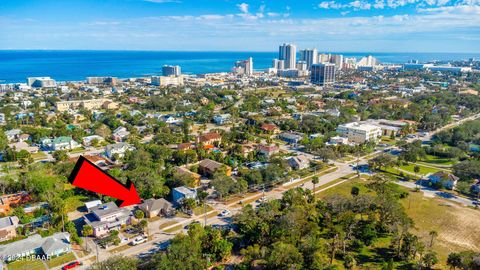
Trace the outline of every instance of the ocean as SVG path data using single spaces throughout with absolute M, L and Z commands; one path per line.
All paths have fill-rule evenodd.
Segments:
M 197 74 L 230 71 L 235 61 L 253 57 L 255 70 L 262 70 L 271 66 L 272 59 L 278 57 L 278 52 L 186 52 L 164 51 L 49 51 L 43 50 L 31 51 L 2 50 L 0 54 L 0 83 L 8 83 L 25 82 L 27 77 L 44 76 L 49 76 L 58 81 L 80 81 L 89 76 L 113 76 L 121 78 L 137 77 L 155 75 L 161 75 L 161 69 L 163 65 L 180 65 L 184 74 Z M 346 53 L 336 52 L 348 57 L 360 57 L 370 54 L 378 58 L 383 63 L 404 63 L 409 60 L 416 59 L 422 62 L 427 61 L 440 60 L 444 61 L 474 58 L 479 59 L 480 53 L 366 53 Z

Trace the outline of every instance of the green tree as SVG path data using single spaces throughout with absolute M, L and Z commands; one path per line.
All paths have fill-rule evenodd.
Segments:
M 93 230 L 92 226 L 88 225 L 84 225 L 82 228 L 82 235 L 85 237 L 87 237 L 93 234 Z
M 432 251 L 428 252 L 421 258 L 422 263 L 426 269 L 432 269 L 433 266 L 438 263 L 438 258 L 436 252 Z
M 270 253 L 267 258 L 267 263 L 270 268 L 273 269 L 285 270 L 302 269 L 303 259 L 302 255 L 294 245 L 289 244 L 281 242 L 277 242 L 273 244 L 272 249 Z

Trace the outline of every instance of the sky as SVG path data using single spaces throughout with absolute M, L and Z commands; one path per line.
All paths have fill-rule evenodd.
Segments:
M 185 51 L 276 51 L 280 43 L 294 43 L 300 48 L 316 48 L 320 51 L 361 52 L 480 52 L 480 0 L 262 0 L 84 0 L 0 0 L 0 50 L 27 50 L 31 49 L 60 50 L 162 50 Z

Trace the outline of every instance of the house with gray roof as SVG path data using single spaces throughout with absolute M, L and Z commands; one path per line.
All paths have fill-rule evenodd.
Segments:
M 124 142 L 120 142 L 120 143 L 111 144 L 106 146 L 105 149 L 105 154 L 108 158 L 112 159 L 113 155 L 117 154 L 121 157 L 123 157 L 127 151 L 131 151 L 135 149 L 135 147 L 134 147 L 129 144 Z
M 0 245 L 0 252 L 2 260 L 5 262 L 13 261 L 28 256 L 38 256 L 55 257 L 66 253 L 71 252 L 70 234 L 66 232 L 60 232 L 44 238 L 42 238 L 38 233 L 25 239 L 17 241 L 4 245 Z
M 93 235 L 96 237 L 101 237 L 106 235 L 112 230 L 119 230 L 122 225 L 129 225 L 131 221 L 132 214 L 130 210 L 124 208 L 120 208 L 113 202 L 109 202 L 92 207 L 89 209 L 89 213 L 84 216 L 84 219 L 87 225 L 90 225 L 93 229 Z
M 141 204 L 137 207 L 141 210 L 147 215 L 145 216 L 149 218 L 161 215 L 166 216 L 170 216 L 174 214 L 175 212 L 172 203 L 162 198 L 158 199 L 154 199 L 153 198 L 145 200 L 142 204 Z
M 16 229 L 19 223 L 19 219 L 15 216 L 9 216 L 1 218 L 0 219 L 0 242 L 6 241 L 16 237 L 17 236 Z

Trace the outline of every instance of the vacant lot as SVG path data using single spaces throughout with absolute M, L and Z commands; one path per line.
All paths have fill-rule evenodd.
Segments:
M 430 240 L 429 232 L 433 230 L 437 232 L 438 236 L 434 241 L 433 249 L 438 253 L 440 262 L 436 265 L 436 269 L 447 269 L 445 263 L 449 253 L 467 250 L 472 250 L 480 252 L 480 234 L 478 234 L 478 228 L 480 228 L 480 211 L 458 205 L 447 200 L 438 198 L 430 198 L 424 197 L 422 193 L 410 191 L 409 196 L 401 201 L 407 214 L 412 218 L 415 224 L 413 231 L 416 235 L 420 236 L 428 247 Z M 317 194 L 317 197 L 322 198 L 330 195 L 339 194 L 350 196 L 350 191 L 353 186 L 359 187 L 360 193 L 373 195 L 373 191 L 369 190 L 364 184 L 368 183 L 364 180 L 359 180 L 355 178 L 347 181 Z M 389 247 L 384 240 L 374 244 L 375 248 L 384 247 Z M 405 187 L 395 186 L 400 190 L 409 191 Z M 368 254 L 369 250 L 365 250 L 364 254 Z M 369 265 L 368 262 L 365 266 Z

